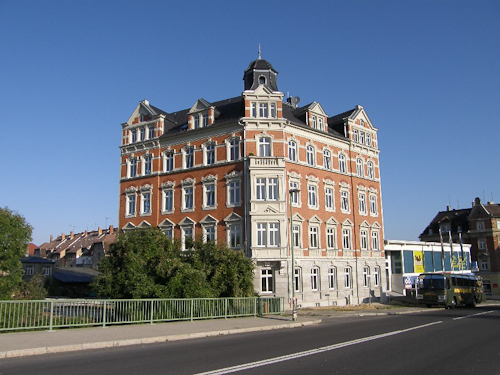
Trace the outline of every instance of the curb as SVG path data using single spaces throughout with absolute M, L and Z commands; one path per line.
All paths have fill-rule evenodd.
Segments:
M 46 354 L 55 353 L 72 352 L 84 350 L 129 346 L 134 345 L 158 343 L 190 339 L 210 337 L 234 334 L 243 333 L 265 331 L 290 328 L 297 328 L 321 323 L 323 319 L 317 319 L 304 322 L 297 322 L 279 325 L 256 327 L 213 331 L 152 337 L 111 341 L 91 343 L 76 344 L 60 346 L 42 347 L 35 348 L 4 351 L 0 352 L 0 359 L 39 355 Z

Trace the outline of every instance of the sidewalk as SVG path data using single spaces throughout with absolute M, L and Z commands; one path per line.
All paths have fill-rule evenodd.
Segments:
M 116 326 L 67 329 L 60 329 L 52 331 L 31 331 L 0 334 L 0 358 L 6 358 L 94 349 L 141 344 L 145 344 L 240 333 L 299 327 L 320 323 L 321 319 L 310 317 L 301 317 L 294 323 L 290 317 L 280 316 L 269 316 L 265 317 L 253 317 L 222 319 L 170 322 L 154 324 L 126 325 Z

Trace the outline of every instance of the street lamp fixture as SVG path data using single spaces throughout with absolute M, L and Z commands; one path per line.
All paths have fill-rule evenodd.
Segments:
M 291 261 L 292 265 L 291 270 L 291 278 L 292 300 L 292 320 L 295 321 L 297 320 L 297 307 L 295 295 L 295 286 L 294 282 L 295 272 L 294 251 L 293 236 L 293 215 L 292 200 L 293 194 L 298 194 L 301 189 L 293 188 L 289 190 L 290 212 L 290 243 Z

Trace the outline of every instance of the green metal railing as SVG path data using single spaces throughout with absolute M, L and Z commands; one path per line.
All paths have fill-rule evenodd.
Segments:
M 103 326 L 121 324 L 153 323 L 167 321 L 209 319 L 249 316 L 259 316 L 265 314 L 282 314 L 284 307 L 283 298 L 278 297 L 250 298 L 218 298 L 195 299 L 139 299 L 135 300 L 127 299 L 101 300 L 71 299 L 17 301 L 0 301 L 0 331 L 6 331 L 32 329 L 51 329 L 64 327 Z

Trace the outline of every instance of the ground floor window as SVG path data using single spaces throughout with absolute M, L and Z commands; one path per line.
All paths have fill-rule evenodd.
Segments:
M 261 292 L 264 293 L 272 292 L 273 290 L 273 276 L 272 269 L 265 268 L 267 269 L 261 269 Z

